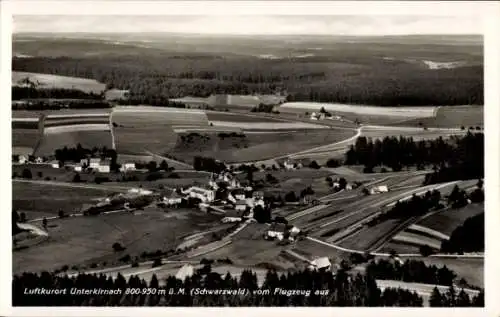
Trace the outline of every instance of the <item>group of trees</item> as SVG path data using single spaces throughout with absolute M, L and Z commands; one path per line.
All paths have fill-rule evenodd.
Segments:
M 441 200 L 441 194 L 437 189 L 432 191 L 427 191 L 424 195 L 420 196 L 414 194 L 410 199 L 403 201 L 397 201 L 395 205 L 390 209 L 386 211 L 378 217 L 371 221 L 368 225 L 374 225 L 380 223 L 389 219 L 408 219 L 412 217 L 416 217 L 421 216 L 433 209 L 438 209 L 443 207 L 440 202 Z
M 71 99 L 94 100 L 104 100 L 104 94 L 102 93 L 85 92 L 77 89 L 49 88 L 26 87 L 12 86 L 12 100 L 35 99 Z
M 210 265 L 205 265 L 204 269 L 195 271 L 194 275 L 182 281 L 172 276 L 168 277 L 162 287 L 155 274 L 149 282 L 132 275 L 127 281 L 120 273 L 115 279 L 101 275 L 91 275 L 81 274 L 75 277 L 60 276 L 46 272 L 39 274 L 28 273 L 13 276 L 13 306 L 423 306 L 422 298 L 415 293 L 399 289 L 387 289 L 381 292 L 373 277 L 360 275 L 352 276 L 341 270 L 334 275 L 330 272 L 305 271 L 283 274 L 271 270 L 267 273 L 261 289 L 271 291 L 266 295 L 257 295 L 252 292 L 259 289 L 256 274 L 248 270 L 243 271 L 239 280 L 228 273 L 224 276 L 211 271 Z M 212 289 L 245 289 L 249 292 L 244 295 L 199 295 L 191 294 L 191 290 L 198 288 Z M 121 290 L 118 294 L 69 295 L 70 288 L 88 289 Z M 68 295 L 48 295 L 25 294 L 25 289 L 33 289 L 38 287 L 49 289 L 68 289 Z M 276 288 L 287 290 L 311 290 L 311 296 L 274 294 Z M 144 292 L 125 294 L 126 288 L 133 289 L 155 289 L 157 294 L 148 294 Z M 315 294 L 316 290 L 326 292 L 322 295 Z M 168 289 L 175 289 L 174 294 L 169 294 Z M 166 293 L 159 294 L 159 290 L 166 290 Z
M 441 251 L 445 253 L 453 253 L 476 252 L 484 252 L 485 244 L 485 220 L 484 213 L 469 218 L 460 226 L 455 229 L 450 236 L 450 240 L 444 240 L 441 245 Z
M 484 307 L 484 291 L 481 291 L 471 299 L 469 295 L 462 290 L 457 294 L 454 286 L 453 285 L 449 287 L 448 292 L 442 293 L 440 292 L 437 287 L 434 288 L 431 294 L 429 301 L 429 305 L 432 307 Z
M 226 168 L 225 164 L 221 162 L 209 157 L 195 156 L 193 160 L 193 166 L 195 170 L 200 171 L 205 171 L 215 173 L 219 173 L 225 170 L 226 170 Z
M 268 95 L 285 89 L 288 93 L 287 101 L 307 101 L 370 104 L 385 106 L 412 105 L 432 105 L 483 104 L 483 71 L 481 66 L 460 67 L 453 69 L 439 69 L 430 71 L 415 65 L 393 61 L 385 61 L 379 58 L 369 57 L 356 57 L 350 52 L 338 56 L 295 59 L 293 63 L 282 60 L 260 60 L 244 57 L 227 59 L 214 56 L 194 57 L 196 58 L 152 54 L 134 54 L 130 56 L 106 55 L 101 54 L 97 57 L 55 57 L 13 58 L 13 70 L 47 73 L 95 79 L 106 84 L 110 88 L 128 89 L 132 99 L 138 103 L 157 104 L 168 103 L 168 98 L 176 98 L 188 95 L 202 97 L 206 97 L 213 93 L 224 94 L 250 94 L 256 92 Z M 346 65 L 362 63 L 367 67 L 327 67 L 323 65 L 336 65 L 340 62 Z M 364 50 L 356 50 L 357 54 L 363 54 Z M 319 58 L 322 62 L 316 63 Z
M 395 280 L 407 282 L 411 282 L 449 286 L 451 286 L 456 276 L 454 272 L 446 267 L 446 265 L 439 268 L 434 265 L 429 266 L 424 263 L 426 262 L 415 260 L 407 260 L 402 264 L 398 261 L 381 259 L 376 261 L 372 260 L 367 266 L 366 273 L 371 275 L 376 279 Z
M 423 169 L 426 165 L 434 165 L 434 172 L 426 177 L 425 183 L 429 184 L 460 179 L 482 178 L 484 174 L 484 133 L 473 133 L 469 131 L 465 136 L 455 136 L 446 141 L 441 137 L 434 140 L 424 140 L 416 142 L 410 137 L 386 137 L 382 140 L 378 139 L 374 141 L 365 137 L 359 137 L 355 144 L 351 146 L 346 154 L 345 164 L 349 165 L 360 164 L 365 166 L 365 172 L 372 172 L 376 166 L 388 166 L 394 171 L 399 171 L 406 167 L 415 166 L 419 169 Z

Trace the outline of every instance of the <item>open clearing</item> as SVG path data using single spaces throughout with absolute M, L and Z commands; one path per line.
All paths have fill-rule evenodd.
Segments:
M 113 192 L 103 190 L 84 188 L 75 189 L 70 187 L 52 186 L 45 184 L 24 183 L 20 182 L 12 182 L 12 198 L 13 208 L 22 211 L 26 211 L 32 213 L 32 217 L 27 212 L 28 220 L 35 217 L 39 217 L 35 213 L 40 212 L 56 215 L 61 208 L 67 214 L 79 211 L 83 204 L 90 203 L 95 203 L 95 199 L 105 197 Z
M 95 131 L 92 130 L 88 131 L 75 131 L 67 132 L 49 133 L 44 135 L 40 143 L 40 145 L 37 149 L 35 154 L 38 156 L 50 156 L 54 155 L 56 149 L 63 148 L 64 146 L 71 147 L 75 147 L 79 142 L 83 148 L 101 147 L 105 146 L 109 149 L 113 148 L 111 132 L 109 131 Z
M 326 129 L 324 130 L 307 130 L 293 133 L 289 132 L 275 133 L 251 133 L 245 134 L 245 137 L 226 137 L 222 138 L 217 135 L 206 134 L 203 136 L 192 138 L 191 142 L 179 139 L 175 147 L 170 154 L 177 158 L 187 162 L 192 162 L 193 157 L 199 155 L 212 157 L 230 163 L 235 163 L 251 161 L 256 161 L 274 158 L 298 151 L 309 149 L 313 147 L 327 144 L 343 140 L 353 135 L 355 132 L 348 130 Z
M 112 120 L 115 125 L 114 129 L 116 149 L 119 154 L 136 155 L 146 155 L 150 152 L 157 154 L 163 154 L 175 146 L 177 139 L 177 135 L 172 128 L 177 126 L 198 127 L 208 127 L 208 121 L 205 112 L 199 111 L 171 108 L 135 107 L 119 107 L 112 113 Z
M 94 93 L 98 94 L 104 91 L 106 87 L 106 85 L 95 80 L 83 78 L 62 76 L 46 74 L 14 71 L 12 73 L 12 81 L 13 85 L 23 86 L 22 81 L 26 79 L 34 83 L 40 89 L 46 88 L 47 89 L 53 88 L 66 89 L 73 89 L 80 90 L 87 93 Z
M 167 212 L 153 208 L 149 208 L 136 214 L 126 213 L 117 213 L 92 217 L 74 217 L 49 221 L 49 239 L 36 247 L 15 252 L 13 256 L 13 262 L 14 273 L 29 271 L 38 272 L 44 270 L 52 270 L 60 267 L 65 264 L 70 266 L 84 263 L 88 265 L 92 263 L 113 262 L 127 254 L 133 257 L 138 256 L 145 251 L 170 250 L 180 243 L 181 237 L 198 230 L 205 230 L 213 227 L 218 217 L 196 211 L 182 210 Z M 111 245 L 116 242 L 126 247 L 126 251 L 114 252 Z
M 239 122 L 244 123 L 257 122 L 255 123 L 262 122 L 268 122 L 272 123 L 283 122 L 283 120 L 272 118 L 265 116 L 255 115 L 237 114 L 233 113 L 221 112 L 208 111 L 206 112 L 209 122 L 215 121 L 224 122 Z
M 424 227 L 427 227 L 442 233 L 446 235 L 450 235 L 456 228 L 464 223 L 466 219 L 474 216 L 484 212 L 484 204 L 482 203 L 480 204 L 470 204 L 462 208 L 458 209 L 452 209 L 437 213 L 419 222 L 418 224 Z
M 484 127 L 484 106 L 444 106 L 438 108 L 436 117 L 403 121 L 397 124 L 404 126 L 416 126 L 421 123 L 423 126 L 445 128 L 461 128 L 462 126 L 466 128 L 473 127 Z

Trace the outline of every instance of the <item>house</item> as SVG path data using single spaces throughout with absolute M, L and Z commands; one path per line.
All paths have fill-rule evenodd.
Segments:
M 136 169 L 136 167 L 135 163 L 129 162 L 125 163 L 123 163 L 120 169 L 120 171 L 124 172 L 129 171 L 135 171 Z
M 189 194 L 190 196 L 191 197 L 200 199 L 203 202 L 213 202 L 215 199 L 215 192 L 213 189 L 205 188 L 194 186 L 193 186 L 187 190 L 182 192 L 184 194 Z
M 247 207 L 247 204 L 245 200 L 238 200 L 235 205 L 235 210 L 240 211 L 245 211 Z
M 28 157 L 24 155 L 19 155 L 18 162 L 20 164 L 26 164 L 28 161 Z
M 50 166 L 53 168 L 58 168 L 60 167 L 59 162 L 54 160 L 54 161 L 49 162 Z
M 179 279 L 183 281 L 188 277 L 190 277 L 194 274 L 194 270 L 193 266 L 189 264 L 186 264 L 180 268 L 177 272 L 175 276 L 178 280 Z
M 100 158 L 90 158 L 88 161 L 88 167 L 93 169 L 97 169 L 99 166 L 101 161 Z
M 104 161 L 100 161 L 98 166 L 97 167 L 98 172 L 103 173 L 109 173 L 110 171 L 110 161 L 108 160 L 102 160 Z
M 293 163 L 287 160 L 288 161 L 285 161 L 283 165 L 286 170 L 293 170 L 295 167 Z
M 297 236 L 301 231 L 300 229 L 294 226 L 293 227 L 289 229 L 289 232 L 291 236 Z
M 43 163 L 43 158 L 41 157 L 36 157 L 35 159 L 35 163 L 39 164 Z
M 387 186 L 385 185 L 380 185 L 382 186 L 377 186 L 370 189 L 370 194 L 375 194 L 388 192 L 389 190 Z
M 280 241 L 284 239 L 284 234 L 286 229 L 286 225 L 281 223 L 274 223 L 266 233 L 266 238 L 269 239 L 276 239 L 280 240 Z
M 318 117 L 316 113 L 314 112 L 312 112 L 310 118 L 312 120 L 318 120 Z
M 163 197 L 163 198 L 162 202 L 166 205 L 168 206 L 177 205 L 182 203 L 182 197 L 174 191 L 172 191 L 172 193 L 167 197 Z
M 245 191 L 244 189 L 238 188 L 234 190 L 230 193 L 238 200 L 244 200 L 246 198 Z
M 330 260 L 326 257 L 321 257 L 311 261 L 311 264 L 310 268 L 313 269 L 319 270 L 330 271 L 331 269 L 331 264 Z
M 74 166 L 74 171 L 77 172 L 81 172 L 82 170 L 82 165 L 78 163 Z

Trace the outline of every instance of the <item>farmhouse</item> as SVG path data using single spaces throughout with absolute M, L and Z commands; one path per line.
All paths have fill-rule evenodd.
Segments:
M 88 167 L 93 169 L 97 169 L 99 166 L 101 161 L 100 158 L 92 158 L 88 159 Z
M 389 191 L 388 187 L 385 185 L 379 185 L 381 186 L 377 186 L 370 189 L 370 194 L 372 194 L 385 193 Z
M 164 204 L 169 206 L 181 204 L 182 202 L 182 197 L 175 192 L 177 191 L 172 191 L 172 193 L 167 197 L 163 197 L 163 201 L 162 201 Z
M 215 199 L 215 191 L 212 189 L 205 188 L 194 186 L 193 186 L 187 190 L 182 192 L 184 194 L 189 194 L 190 196 L 191 197 L 200 199 L 203 202 L 213 202 Z
M 235 205 L 235 210 L 240 211 L 245 211 L 247 207 L 247 202 L 244 200 L 238 200 Z
M 190 277 L 194 274 L 194 270 L 193 266 L 189 264 L 185 264 L 184 266 L 179 269 L 175 276 L 177 279 L 184 280 L 188 277 Z
M 331 264 L 330 260 L 326 257 L 321 257 L 311 261 L 311 264 L 309 268 L 312 269 L 318 270 L 329 271 L 331 270 Z
M 74 167 L 74 171 L 77 172 L 81 172 L 82 170 L 82 165 L 79 163 L 77 163 Z
M 286 230 L 286 225 L 281 223 L 274 223 L 266 233 L 266 239 L 276 239 L 280 240 L 280 241 L 284 239 L 284 234 Z
M 129 162 L 125 163 L 124 162 L 120 168 L 120 171 L 125 172 L 130 171 L 134 171 L 136 170 L 136 166 L 135 163 Z
M 54 160 L 54 161 L 49 162 L 50 166 L 53 168 L 59 168 L 60 166 L 59 162 Z
M 24 164 L 28 162 L 28 157 L 24 155 L 20 155 L 18 159 L 18 163 L 20 164 Z
M 100 161 L 98 167 L 97 165 L 97 170 L 101 173 L 109 173 L 110 171 L 110 167 L 111 163 L 109 159 L 104 160 Z

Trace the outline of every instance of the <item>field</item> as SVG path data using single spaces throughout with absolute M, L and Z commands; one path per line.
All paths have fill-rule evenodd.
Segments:
M 280 122 L 284 121 L 279 119 L 266 116 L 255 115 L 245 114 L 237 114 L 233 113 L 219 112 L 207 111 L 206 114 L 209 121 L 210 122 L 214 121 L 223 122 L 249 123 L 254 122 L 258 123 L 261 122 L 267 122 L 274 123 Z
M 34 155 L 41 156 L 54 156 L 55 150 L 65 146 L 70 147 L 75 147 L 79 142 L 83 148 L 101 147 L 105 146 L 109 149 L 113 148 L 112 138 L 110 131 L 72 131 L 75 127 L 71 127 L 69 132 L 57 132 L 44 134 L 39 146 Z M 54 129 L 60 129 L 59 127 Z
M 452 209 L 448 210 L 438 213 L 426 218 L 418 223 L 418 225 L 432 229 L 442 233 L 446 235 L 450 235 L 457 227 L 463 224 L 466 219 L 474 216 L 484 212 L 484 204 L 470 204 L 465 207 L 458 209 Z
M 40 184 L 12 182 L 12 199 L 13 209 L 17 209 L 20 211 L 25 211 L 29 219 L 41 217 L 38 213 L 57 215 L 60 208 L 67 214 L 80 211 L 83 204 L 95 203 L 95 199 L 102 198 L 114 192 L 90 188 L 76 188 L 57 186 L 52 186 L 45 184 Z
M 176 145 L 177 135 L 172 129 L 176 126 L 189 126 L 200 127 L 204 126 L 208 127 L 208 121 L 205 113 L 201 111 L 191 111 L 182 109 L 168 108 L 162 109 L 147 107 L 136 108 L 134 107 L 119 107 L 112 113 L 112 120 L 115 125 L 114 130 L 117 154 L 136 155 L 150 154 L 149 152 L 156 154 L 164 154 Z
M 143 211 L 134 214 L 126 213 L 119 213 L 90 217 L 74 217 L 49 221 L 49 240 L 33 248 L 27 249 L 13 253 L 13 263 L 14 273 L 19 273 L 25 271 L 36 271 L 59 269 L 62 265 L 75 265 L 107 262 L 112 263 L 127 254 L 133 257 L 138 256 L 144 251 L 169 250 L 175 247 L 179 243 L 182 236 L 197 230 L 203 230 L 214 225 L 217 219 L 210 215 L 186 210 L 167 212 L 149 208 Z M 116 242 L 122 244 L 127 250 L 120 252 L 114 252 L 111 246 Z
M 28 79 L 35 84 L 37 88 L 42 89 L 58 88 L 59 89 L 73 89 L 80 90 L 87 93 L 94 93 L 98 94 L 104 91 L 106 87 L 106 85 L 95 80 L 77 77 L 71 77 L 37 73 L 12 71 L 12 81 L 13 85 L 23 85 L 23 80 Z
M 451 128 L 461 128 L 462 126 L 466 128 L 473 127 L 484 127 L 484 106 L 444 106 L 438 108 L 436 117 L 404 121 L 397 124 L 403 126 L 415 126 L 421 124 L 428 127 Z
M 206 134 L 203 136 L 193 138 L 191 142 L 178 139 L 177 144 L 170 154 L 177 158 L 187 162 L 192 162 L 193 157 L 198 155 L 215 157 L 217 159 L 230 163 L 234 163 L 264 160 L 282 156 L 299 151 L 309 149 L 313 147 L 340 141 L 353 135 L 353 131 L 345 130 L 330 129 L 314 131 L 308 130 L 292 133 L 288 132 L 274 133 L 245 133 L 245 138 L 235 137 L 228 137 L 223 139 L 216 135 Z

